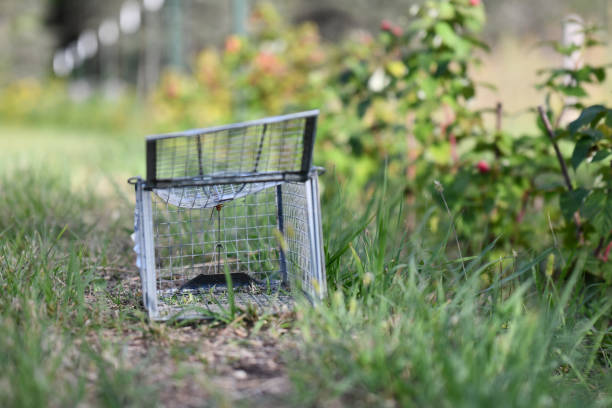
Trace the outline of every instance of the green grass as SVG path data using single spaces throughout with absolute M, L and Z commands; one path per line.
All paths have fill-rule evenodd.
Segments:
M 117 226 L 107 221 L 100 222 L 98 216 L 104 209 L 93 193 L 84 191 L 77 193 L 71 191 L 68 178 L 46 173 L 35 174 L 27 170 L 20 171 L 18 176 L 3 176 L 0 183 L 3 193 L 0 198 L 0 289 L 3 295 L 0 299 L 0 345 L 3 351 L 0 358 L 0 396 L 4 406 L 73 406 L 88 398 L 101 406 L 139 405 L 150 397 L 144 390 L 133 383 L 139 372 L 126 368 L 131 365 L 124 361 L 112 367 L 99 356 L 112 352 L 112 347 L 97 341 L 97 332 L 118 323 L 112 318 L 104 296 L 95 299 L 106 283 L 98 273 L 98 267 L 109 265 L 111 258 L 107 253 L 114 245 L 110 234 L 117 234 Z M 87 223 L 88 214 L 92 221 Z
M 293 386 L 275 402 L 298 406 L 611 406 L 612 402 L 610 289 L 584 275 L 588 265 L 580 251 L 564 260 L 554 248 L 544 253 L 523 253 L 500 259 L 493 256 L 494 242 L 477 254 L 465 254 L 461 261 L 452 256 L 456 251 L 450 216 L 433 205 L 415 233 L 407 236 L 405 224 L 409 211 L 402 197 L 381 187 L 372 201 L 355 214 L 355 205 L 340 194 L 324 204 L 324 231 L 330 299 L 315 307 L 300 305 L 295 322 L 282 318 L 236 318 L 230 328 L 249 333 L 238 345 L 265 333 L 276 338 L 293 328 L 284 357 Z M 223 375 L 210 360 L 210 324 L 184 326 L 146 322 L 137 290 L 128 283 L 136 277 L 131 251 L 132 196 L 124 178 L 143 171 L 144 155 L 141 135 L 113 137 L 100 133 L 4 127 L 0 129 L 0 369 L 0 400 L 3 406 L 122 406 L 179 405 L 182 397 L 193 394 L 200 405 L 240 405 L 213 385 L 214 376 Z M 429 215 L 441 218 L 437 234 L 427 230 Z M 553 280 L 548 272 L 554 263 L 565 278 Z M 264 400 L 249 399 L 243 405 L 265 405 Z
M 0 398 L 5 406 L 74 406 L 87 400 L 101 406 L 143 405 L 155 398 L 149 386 L 140 381 L 141 373 L 130 361 L 121 361 L 117 345 L 103 340 L 103 331 L 139 325 L 139 316 L 131 313 L 139 304 L 135 298 L 126 303 L 121 294 L 107 289 L 113 277 L 101 270 L 124 268 L 131 264 L 128 229 L 131 221 L 127 191 L 122 182 L 143 164 L 131 158 L 138 156 L 138 148 L 128 137 L 120 138 L 100 133 L 17 127 L 0 127 L 0 134 L 0 272 L 0 285 L 3 295 L 0 299 L 0 344 L 3 350 L 0 360 Z M 121 311 L 116 308 L 115 302 L 123 302 Z
M 402 234 L 404 213 L 399 201 L 384 204 L 381 200 L 370 228 L 356 239 L 339 263 L 328 265 L 329 278 L 337 287 L 331 293 L 329 303 L 317 308 L 303 308 L 299 326 L 302 337 L 297 360 L 291 364 L 292 378 L 296 387 L 295 401 L 300 405 L 319 406 L 333 400 L 341 406 L 498 406 L 519 407 L 574 406 L 608 406 L 612 403 L 610 330 L 604 317 L 610 315 L 612 300 L 605 295 L 605 286 L 584 287 L 584 264 L 582 255 L 567 261 L 569 280 L 558 285 L 542 270 L 551 250 L 532 257 L 526 254 L 519 259 L 491 260 L 488 256 L 494 242 L 481 253 L 465 261 L 465 274 L 460 262 L 447 258 L 446 244 L 454 243 L 450 227 L 437 247 L 422 244 L 427 241 L 426 218 L 419 230 L 409 238 Z M 481 278 L 488 273 L 494 275 L 494 283 L 488 287 Z M 595 297 L 585 313 L 584 293 Z M 608 336 L 607 346 L 601 342 L 604 335 Z M 331 229 L 342 228 L 332 222 Z

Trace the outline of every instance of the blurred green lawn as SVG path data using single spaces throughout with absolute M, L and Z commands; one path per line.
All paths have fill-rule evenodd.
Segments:
M 114 134 L 91 130 L 61 129 L 49 127 L 35 127 L 24 125 L 0 125 L 0 172 L 9 175 L 22 170 L 31 169 L 35 171 L 56 173 L 69 176 L 73 188 L 82 185 L 94 186 L 98 192 L 103 194 L 114 185 L 129 188 L 126 181 L 129 176 L 144 175 L 145 170 L 144 135 Z

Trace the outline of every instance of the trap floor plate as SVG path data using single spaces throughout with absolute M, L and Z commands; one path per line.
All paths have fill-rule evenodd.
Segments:
M 159 294 L 158 303 L 158 314 L 155 320 L 185 319 L 214 319 L 229 314 L 231 310 L 230 296 L 225 286 L 218 286 L 207 290 L 169 290 Z M 250 309 L 256 311 L 258 315 L 269 314 L 277 314 L 292 311 L 294 303 L 294 299 L 289 293 L 283 290 L 279 290 L 277 285 L 266 288 L 253 285 L 234 288 L 233 300 L 235 307 L 244 311 Z

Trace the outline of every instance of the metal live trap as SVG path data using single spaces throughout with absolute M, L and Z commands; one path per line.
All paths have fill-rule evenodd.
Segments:
M 318 169 L 311 165 L 318 110 L 223 126 L 148 137 L 146 141 L 147 180 L 136 177 L 129 179 L 136 189 L 135 230 L 133 236 L 142 286 L 143 302 L 152 320 L 214 316 L 233 307 L 257 309 L 260 313 L 280 311 L 291 306 L 296 294 L 302 294 L 313 301 L 324 296 L 326 285 L 318 189 Z

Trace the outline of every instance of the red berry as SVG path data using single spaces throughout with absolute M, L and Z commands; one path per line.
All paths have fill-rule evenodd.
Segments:
M 380 27 L 382 31 L 389 31 L 392 29 L 393 25 L 390 21 L 385 19 L 386 20 L 382 20 Z
M 490 166 L 486 161 L 482 160 L 480 160 L 477 164 L 476 166 L 480 173 L 486 173 L 490 171 Z
M 480 5 L 480 0 L 470 0 L 470 5 L 472 6 L 476 6 Z
M 403 33 L 402 29 L 398 26 L 394 26 L 391 28 L 391 32 L 392 32 L 394 36 L 399 37 L 403 34 Z

